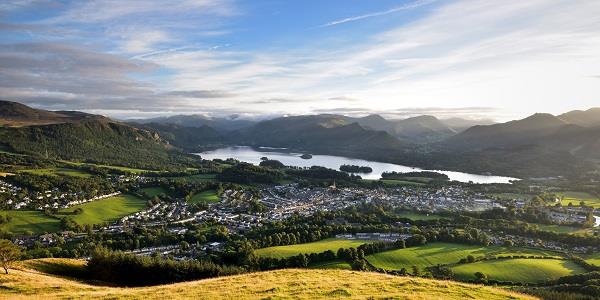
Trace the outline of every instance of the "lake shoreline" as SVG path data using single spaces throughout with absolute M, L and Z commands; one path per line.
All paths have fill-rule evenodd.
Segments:
M 499 183 L 510 184 L 521 179 L 503 176 L 486 175 L 449 170 L 433 170 L 380 161 L 371 160 L 349 156 L 343 156 L 332 154 L 319 154 L 323 151 L 308 151 L 299 149 L 236 145 L 238 146 L 234 146 L 224 147 L 213 150 L 193 154 L 201 156 L 204 159 L 224 159 L 231 158 L 250 163 L 257 164 L 260 162 L 260 158 L 265 156 L 271 159 L 279 160 L 286 165 L 302 167 L 309 167 L 313 165 L 318 165 L 338 170 L 340 165 L 345 164 L 350 164 L 372 166 L 374 170 L 373 174 L 357 174 L 365 179 L 378 180 L 382 172 L 394 171 L 401 172 L 424 171 L 430 171 L 437 172 L 448 175 L 450 179 L 465 183 L 470 182 L 483 184 L 488 183 Z M 309 153 L 313 155 L 313 159 L 303 159 L 299 157 L 304 153 Z

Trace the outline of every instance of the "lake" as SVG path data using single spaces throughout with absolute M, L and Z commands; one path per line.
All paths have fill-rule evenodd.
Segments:
M 267 157 L 273 160 L 277 160 L 288 166 L 306 167 L 317 166 L 321 166 L 333 169 L 338 170 L 341 165 L 349 165 L 368 166 L 372 168 L 373 172 L 367 174 L 359 173 L 355 173 L 365 179 L 380 179 L 383 172 L 390 172 L 392 171 L 401 172 L 422 171 L 423 169 L 388 163 L 378 162 L 332 155 L 313 155 L 312 159 L 303 159 L 300 157 L 303 153 L 285 152 L 287 149 L 262 147 L 258 149 L 254 149 L 246 146 L 234 146 L 198 153 L 202 158 L 207 160 L 232 158 L 241 161 L 254 164 L 259 164 L 261 157 Z M 462 182 L 469 182 L 485 184 L 488 183 L 510 183 L 510 181 L 519 179 L 508 177 L 481 175 L 450 171 L 440 170 L 431 170 L 448 175 L 451 180 Z

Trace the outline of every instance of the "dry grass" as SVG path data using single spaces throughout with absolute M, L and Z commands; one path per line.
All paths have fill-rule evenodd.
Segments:
M 342 270 L 324 270 L 290 269 L 249 274 L 158 286 L 138 288 L 119 288 L 93 285 L 64 277 L 47 274 L 57 269 L 61 270 L 80 267 L 83 262 L 61 259 L 29 261 L 22 263 L 18 270 L 14 270 L 8 275 L 0 274 L 0 298 L 15 299 L 27 298 L 48 299 L 88 299 L 92 298 L 113 299 L 343 299 L 480 299 L 535 299 L 535 298 L 495 288 L 444 281 L 439 281 Z

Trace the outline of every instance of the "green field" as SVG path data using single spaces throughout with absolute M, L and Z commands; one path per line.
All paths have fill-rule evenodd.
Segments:
M 339 261 L 335 260 L 337 261 L 323 262 L 314 264 L 308 267 L 311 269 L 331 269 L 346 270 L 350 270 L 352 266 L 348 263 L 343 261 Z
M 330 238 L 316 242 L 283 246 L 277 246 L 259 249 L 255 250 L 255 254 L 259 256 L 279 258 L 283 258 L 293 256 L 302 253 L 320 253 L 329 250 L 336 252 L 339 248 L 348 248 L 353 247 L 355 248 L 361 245 L 369 242 L 370 241 L 354 240 L 350 240 Z
M 548 231 L 552 232 L 561 233 L 583 233 L 587 231 L 587 229 L 579 228 L 570 226 L 560 225 L 556 225 L 538 224 L 534 224 L 538 226 L 540 230 Z
M 400 217 L 407 218 L 413 220 L 434 220 L 444 218 L 440 216 L 433 214 L 423 214 L 409 211 L 405 211 L 397 214 L 396 215 Z
M 190 203 L 215 203 L 219 201 L 219 198 L 215 190 L 209 190 L 194 195 L 190 200 Z
M 595 253 L 587 257 L 586 261 L 591 264 L 598 266 L 600 266 L 600 251 L 599 253 Z
M 495 246 L 486 247 L 474 245 L 468 245 L 448 243 L 436 243 L 427 244 L 423 246 L 387 251 L 367 256 L 367 260 L 374 266 L 390 270 L 398 270 L 402 268 L 410 269 L 414 265 L 421 269 L 439 264 L 443 265 L 456 263 L 461 259 L 471 255 L 477 257 L 481 256 L 504 255 L 534 255 L 555 256 L 558 254 L 548 251 L 519 248 L 510 248 Z
M 216 181 L 216 174 L 196 174 L 198 175 L 193 175 L 181 177 L 177 177 L 187 181 L 194 182 L 212 182 Z
M 573 262 L 568 260 L 552 259 L 499 259 L 497 260 L 484 261 L 473 263 L 460 265 L 452 268 L 456 278 L 464 280 L 471 280 L 475 279 L 474 273 L 481 272 L 488 276 L 490 280 L 506 281 L 530 283 L 537 283 L 555 279 L 564 276 L 586 272 L 584 269 Z
M 24 234 L 27 232 L 31 232 L 35 234 L 41 234 L 45 232 L 55 232 L 59 230 L 60 221 L 55 218 L 47 216 L 41 211 L 15 210 L 11 210 L 9 211 L 4 211 L 0 212 L 3 216 L 9 215 L 13 218 L 9 223 L 0 226 L 3 230 L 17 234 Z
M 81 177 L 85 178 L 93 176 L 92 175 L 84 171 L 74 169 L 64 168 L 44 168 L 40 169 L 32 169 L 22 170 L 18 172 L 31 174 L 35 175 L 58 176 L 66 176 Z
M 151 170 L 134 168 L 119 166 L 97 164 L 78 162 L 69 161 L 61 160 L 60 162 L 67 164 L 78 166 L 85 165 L 90 165 L 98 167 L 110 169 L 115 170 L 128 172 L 136 174 L 140 173 L 153 172 L 157 172 L 159 171 Z
M 71 215 L 75 222 L 82 225 L 87 224 L 100 224 L 113 222 L 127 215 L 134 213 L 143 209 L 146 207 L 146 201 L 132 195 L 126 194 L 90 202 L 61 210 L 61 213 L 66 214 L 70 213 L 76 208 L 83 208 L 83 213 L 76 215 Z
M 557 193 L 558 196 L 562 198 L 561 205 L 566 206 L 570 203 L 574 206 L 579 206 L 580 202 L 584 201 L 586 206 L 591 206 L 595 208 L 600 208 L 600 198 L 594 196 L 588 193 L 582 192 L 577 192 L 570 191 L 566 192 Z
M 140 191 L 141 192 L 152 198 L 161 194 L 163 194 L 167 195 L 168 193 L 168 192 L 165 188 L 161 187 L 148 187 L 144 188 L 141 188 Z

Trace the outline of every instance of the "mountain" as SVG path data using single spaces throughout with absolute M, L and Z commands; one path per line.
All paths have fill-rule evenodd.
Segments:
M 244 144 L 258 146 L 280 147 L 311 151 L 328 152 L 334 151 L 348 153 L 370 151 L 381 151 L 385 149 L 396 149 L 401 147 L 405 144 L 386 132 L 367 129 L 355 122 L 351 123 L 347 117 L 335 115 L 312 115 L 310 116 L 301 116 L 283 117 L 260 122 L 255 125 L 237 132 L 233 135 L 233 139 Z
M 0 100 L 0 125 L 13 126 L 25 126 L 32 125 L 53 124 L 73 122 L 77 122 L 85 120 L 106 120 L 106 117 L 74 111 L 50 111 L 32 108 L 28 106 L 16 102 Z
M 188 156 L 163 140 L 156 131 L 138 128 L 103 117 L 79 112 L 64 111 L 54 112 L 36 109 L 13 102 L 0 102 L 4 109 L 0 114 L 0 123 L 10 125 L 0 127 L 0 148 L 13 152 L 54 159 L 101 163 L 152 169 L 160 168 L 178 168 L 195 161 L 194 157 Z
M 491 125 L 480 125 L 472 127 L 459 134 L 452 137 L 443 142 L 443 146 L 455 149 L 462 149 L 477 150 L 494 147 L 509 147 L 528 144 L 535 144 L 538 139 L 545 137 L 557 132 L 561 128 L 567 125 L 566 122 L 550 114 L 546 114 L 538 113 L 524 119 Z
M 411 140 L 412 142 L 425 143 L 444 139 L 455 134 L 456 132 L 448 126 L 435 117 L 427 115 L 423 115 L 402 120 L 396 121 L 393 128 L 393 135 L 401 139 Z
M 509 172 L 523 176 L 536 176 L 540 177 L 580 173 L 593 169 L 595 165 L 594 161 L 600 160 L 600 127 L 584 127 L 570 123 L 556 116 L 538 113 L 524 119 L 486 126 L 474 126 L 434 146 L 443 154 L 436 161 L 448 164 L 468 164 L 470 170 L 481 171 L 485 170 L 505 173 Z
M 568 123 L 578 125 L 584 127 L 591 127 L 600 126 L 600 108 L 592 108 L 585 111 L 580 110 L 576 110 L 565 113 L 558 116 L 561 120 L 563 120 Z
M 235 117 L 225 118 L 214 118 L 196 114 L 194 115 L 179 115 L 147 119 L 135 119 L 129 120 L 130 123 L 149 124 L 147 123 L 164 124 L 172 124 L 187 127 L 200 127 L 207 126 L 215 129 L 220 132 L 224 132 L 237 130 L 248 127 L 255 124 L 256 121 L 240 119 Z
M 409 141 L 413 143 L 425 143 L 440 140 L 446 138 L 455 134 L 455 131 L 433 116 L 424 115 L 400 120 L 389 120 L 385 119 L 379 115 L 371 115 L 361 118 L 355 118 L 345 117 L 348 123 L 356 122 L 365 128 L 376 130 L 385 131 L 401 140 Z
M 441 119 L 440 121 L 450 128 L 457 132 L 461 132 L 471 127 L 479 125 L 492 125 L 496 123 L 490 119 L 467 119 L 455 117 L 456 118 Z
M 149 123 L 141 126 L 141 128 L 157 132 L 162 139 L 174 146 L 192 152 L 199 152 L 208 147 L 212 147 L 222 145 L 225 137 L 218 131 L 206 125 L 198 127 L 189 127 L 172 124 Z
M 445 299 L 452 300 L 469 298 L 494 300 L 507 299 L 535 299 L 534 297 L 495 287 L 413 277 L 388 275 L 379 273 L 344 270 L 309 269 L 286 269 L 220 277 L 209 279 L 138 288 L 117 287 L 99 282 L 91 282 L 76 277 L 82 274 L 86 262 L 70 259 L 39 259 L 20 262 L 19 266 L 5 275 L 0 295 L 4 299 L 29 297 L 39 299 L 77 298 L 82 299 L 100 298 L 121 299 L 237 299 L 241 300 L 270 298 L 279 299 L 368 299 L 375 295 L 379 298 L 434 299 Z M 25 289 L 27 294 L 23 295 Z

